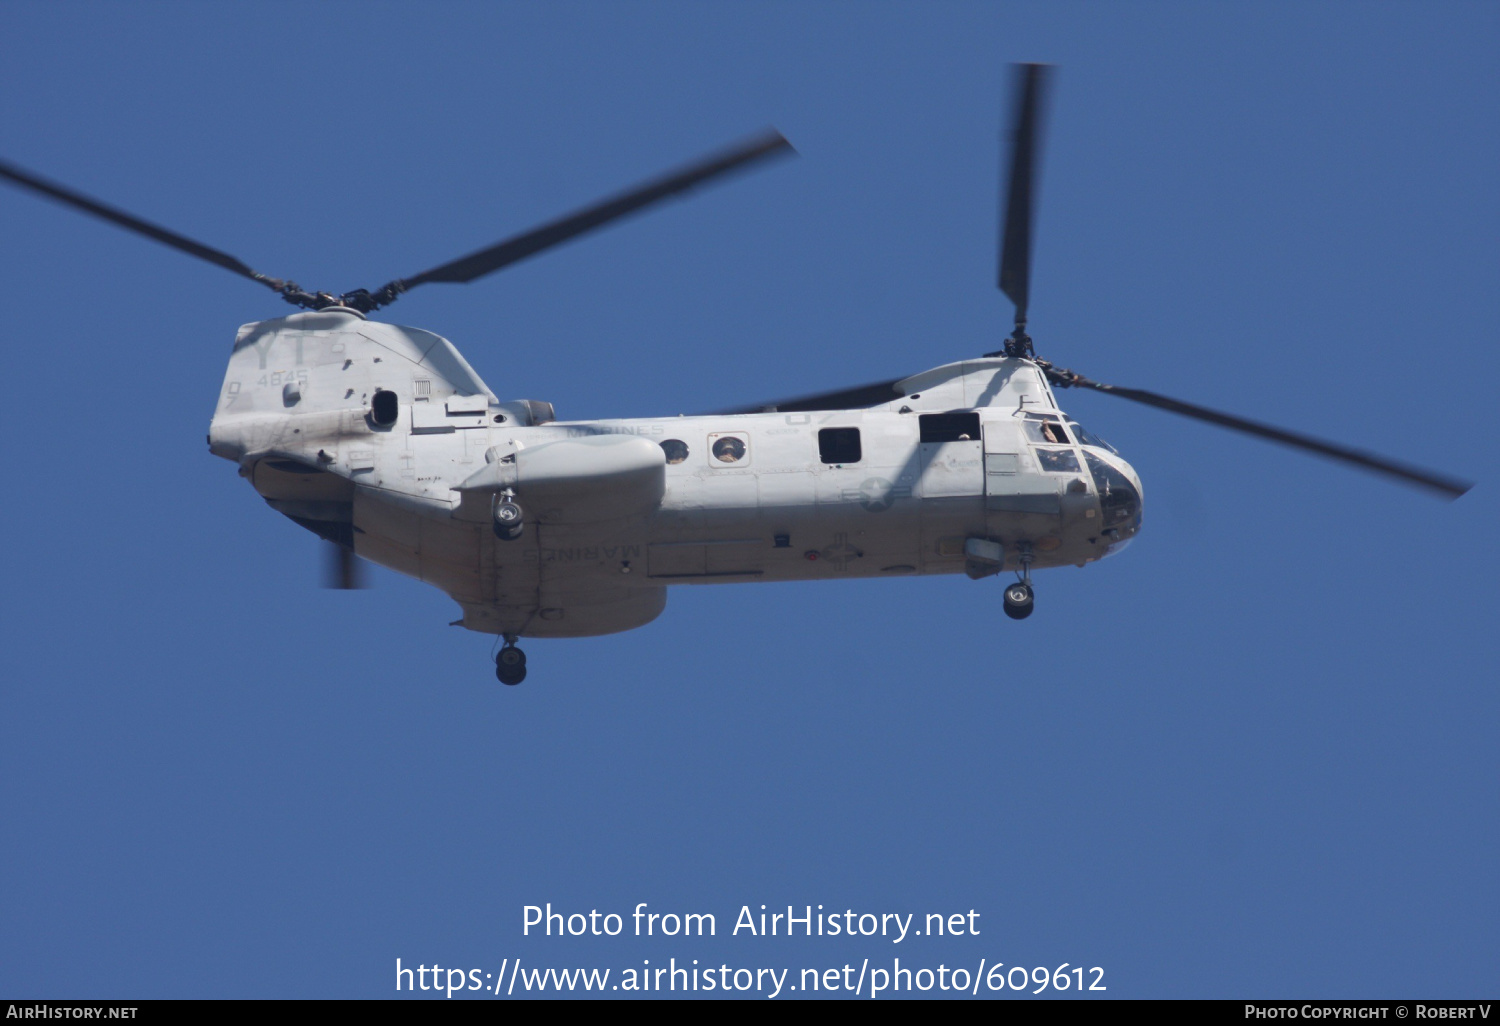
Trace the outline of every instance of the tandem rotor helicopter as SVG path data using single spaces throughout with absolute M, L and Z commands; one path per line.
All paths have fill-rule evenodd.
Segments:
M 495 660 L 498 680 L 513 686 L 527 675 L 520 637 L 578 637 L 644 626 L 663 612 L 668 585 L 961 573 L 976 579 L 1013 571 L 1002 606 L 1014 620 L 1032 614 L 1034 570 L 1095 562 L 1126 545 L 1142 526 L 1142 482 L 1121 455 L 1059 408 L 1054 390 L 1076 387 L 1104 392 L 1364 468 L 1455 499 L 1472 486 L 1445 475 L 1153 393 L 1096 382 L 1037 357 L 1027 326 L 1035 174 L 1048 65 L 1016 65 L 1016 100 L 1000 250 L 998 287 L 1015 305 L 1014 329 L 1000 350 L 892 380 L 696 416 L 559 422 L 549 402 L 499 399 L 449 341 L 424 330 L 375 321 L 369 316 L 419 285 L 476 279 L 704 183 L 793 151 L 774 131 L 548 224 L 379 289 L 332 295 L 259 273 L 234 257 L 1 161 L 0 177 L 267 286 L 302 311 L 239 328 L 209 430 L 209 452 L 233 462 L 269 506 L 336 547 L 338 586 L 354 587 L 358 556 L 434 585 L 461 605 L 460 626 L 504 638 Z

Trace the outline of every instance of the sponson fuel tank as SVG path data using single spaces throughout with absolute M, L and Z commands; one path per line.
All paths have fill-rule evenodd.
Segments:
M 659 506 L 665 492 L 665 455 L 660 445 L 644 438 L 620 435 L 600 435 L 557 440 L 527 447 L 499 446 L 486 453 L 491 461 L 457 487 L 468 507 L 478 498 L 511 489 L 519 495 L 538 523 L 592 523 L 649 513 Z

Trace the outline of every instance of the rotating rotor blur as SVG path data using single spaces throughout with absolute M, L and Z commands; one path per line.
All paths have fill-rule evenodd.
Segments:
M 294 282 L 264 275 L 228 254 L 151 223 L 16 166 L 0 161 L 0 178 L 150 238 L 269 287 L 293 306 L 316 310 L 338 305 L 367 313 L 391 304 L 403 293 L 428 282 L 467 283 L 640 210 L 762 161 L 796 152 L 778 132 L 770 130 L 692 164 L 536 228 L 409 277 L 395 279 L 373 291 L 358 289 L 338 295 L 307 291 Z M 1050 65 L 1032 63 L 1015 65 L 1015 102 L 1002 218 L 998 287 L 1015 306 L 1014 327 L 998 355 L 1033 360 L 1056 388 L 1089 388 L 1351 465 L 1454 499 L 1471 489 L 1472 483 L 1361 450 L 1141 389 L 1104 384 L 1036 357 L 1033 341 L 1027 332 L 1037 174 Z M 874 383 L 714 412 L 813 411 L 861 408 L 900 397 L 899 377 Z
M 154 224 L 12 164 L 0 160 L 0 178 L 221 267 L 272 289 L 290 304 L 312 311 L 338 305 L 367 313 L 389 305 L 410 289 L 431 282 L 467 283 L 640 210 L 767 159 L 796 153 L 787 140 L 774 130 L 768 130 L 696 162 L 540 226 L 407 278 L 394 279 L 374 291 L 358 289 L 338 295 L 307 291 L 294 282 L 262 274 L 231 255 Z
M 1150 406 L 1348 464 L 1453 500 L 1468 492 L 1472 482 L 1340 444 L 1144 390 L 1101 383 L 1036 357 L 1033 340 L 1027 333 L 1037 175 L 1048 82 L 1053 68 L 1042 63 L 1015 64 L 1015 106 L 1011 125 L 1007 181 L 1002 194 L 998 287 L 1015 307 L 1013 330 L 1001 350 L 984 355 L 1030 359 L 1042 370 L 1053 387 L 1089 389 Z M 902 397 L 900 383 L 905 377 L 716 412 L 743 413 L 762 411 L 807 412 L 866 407 Z
M 397 278 L 373 291 L 358 289 L 338 295 L 307 291 L 296 283 L 262 274 L 233 256 L 7 162 L 0 160 L 0 178 L 230 271 L 274 290 L 283 300 L 303 309 L 317 310 L 340 306 L 368 313 L 389 305 L 412 288 L 431 282 L 468 283 L 624 217 L 761 162 L 796 153 L 788 141 L 776 130 L 767 130 L 709 156 L 545 224 L 407 278 Z M 352 532 L 333 537 L 322 527 L 311 521 L 303 523 L 327 542 L 324 587 L 346 590 L 363 587 L 364 572 L 353 548 Z

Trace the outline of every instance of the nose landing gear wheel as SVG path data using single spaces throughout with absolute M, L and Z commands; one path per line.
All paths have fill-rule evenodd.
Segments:
M 514 641 L 509 641 L 496 655 L 496 675 L 501 684 L 516 686 L 526 678 L 526 657 L 523 651 L 514 645 Z
M 1032 613 L 1034 606 L 1034 595 L 1032 589 L 1027 583 L 1017 582 L 1007 586 L 1004 593 L 1003 608 L 1007 616 L 1017 620 L 1025 619 Z

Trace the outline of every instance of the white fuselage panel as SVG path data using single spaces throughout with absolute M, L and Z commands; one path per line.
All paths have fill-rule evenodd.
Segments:
M 238 461 L 273 506 L 290 514 L 347 509 L 358 555 L 442 588 L 463 606 L 465 626 L 485 632 L 553 636 L 605 633 L 640 626 L 662 612 L 666 585 L 965 572 L 967 538 L 1000 542 L 1010 569 L 1024 545 L 1038 568 L 1090 562 L 1136 531 L 1140 519 L 1105 531 L 1096 484 L 1079 446 L 1028 437 L 1025 422 L 1058 412 L 1044 378 L 1030 361 L 990 358 L 936 368 L 903 382 L 905 397 L 870 409 L 532 424 L 526 403 L 500 403 L 449 342 L 427 332 L 373 322 L 337 311 L 293 316 L 242 328 L 210 432 L 214 454 Z M 658 506 L 645 509 L 637 486 L 614 507 L 607 487 L 563 481 L 548 494 L 572 497 L 528 506 L 526 453 L 551 442 L 612 435 L 634 436 L 661 447 L 666 481 Z M 458 492 L 499 459 L 521 467 L 514 491 L 529 519 L 521 538 L 504 542 L 491 530 L 488 493 Z M 400 415 L 387 427 L 372 422 L 371 398 L 377 389 L 395 393 Z M 923 416 L 973 413 L 979 430 L 936 432 Z M 1090 455 L 1135 476 L 1119 458 L 1091 448 Z M 640 468 L 643 448 L 619 447 Z

